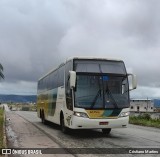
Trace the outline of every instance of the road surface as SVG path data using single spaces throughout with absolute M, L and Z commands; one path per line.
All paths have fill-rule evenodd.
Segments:
M 40 120 L 35 112 L 21 111 L 7 111 L 6 113 L 7 123 L 6 123 L 8 131 L 8 139 L 10 146 L 15 147 L 32 148 L 30 147 L 37 148 L 146 148 L 144 149 L 151 148 L 160 148 L 160 129 L 131 125 L 125 129 L 113 129 L 110 135 L 106 136 L 102 134 L 100 130 L 88 130 L 72 131 L 67 135 L 62 133 L 59 126 L 52 124 L 46 125 L 42 124 Z M 62 155 L 73 156 L 109 156 L 113 157 L 118 155 L 112 154 L 108 154 L 102 155 L 104 154 L 88 154 L 87 155 L 81 154 L 66 154 Z M 139 154 L 122 154 L 118 156 L 144 156 Z M 159 156 L 160 154 L 149 154 L 145 156 Z M 10 138 L 11 135 L 12 141 Z M 55 154 L 58 155 L 60 154 Z

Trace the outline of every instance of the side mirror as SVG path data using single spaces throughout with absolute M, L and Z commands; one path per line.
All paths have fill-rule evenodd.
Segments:
M 74 88 L 76 83 L 76 72 L 74 71 L 69 71 L 70 75 L 70 88 Z
M 130 91 L 137 88 L 137 80 L 136 75 L 130 74 L 127 75 L 130 76 L 131 76 L 132 82 L 132 87 L 129 89 Z

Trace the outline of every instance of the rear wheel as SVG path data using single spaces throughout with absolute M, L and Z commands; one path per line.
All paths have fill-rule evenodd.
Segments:
M 102 133 L 106 135 L 110 134 L 111 130 L 111 128 L 105 128 L 107 129 L 102 129 Z
M 43 124 L 46 124 L 45 115 L 44 116 L 44 111 L 42 109 L 41 116 L 41 120 Z
M 63 133 L 67 133 L 67 129 L 68 130 L 66 126 L 65 127 L 64 116 L 62 114 L 60 119 L 61 125 L 61 130 Z

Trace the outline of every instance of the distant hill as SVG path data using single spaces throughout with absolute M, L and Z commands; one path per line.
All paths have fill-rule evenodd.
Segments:
M 0 94 L 0 102 L 3 103 L 13 102 L 16 103 L 21 103 L 34 102 L 32 103 L 36 102 L 36 95 L 4 95 Z

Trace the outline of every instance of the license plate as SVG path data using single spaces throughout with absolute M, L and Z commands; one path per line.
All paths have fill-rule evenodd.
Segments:
M 99 125 L 108 125 L 108 122 L 99 122 Z

